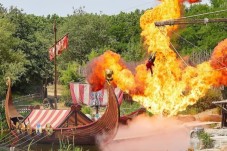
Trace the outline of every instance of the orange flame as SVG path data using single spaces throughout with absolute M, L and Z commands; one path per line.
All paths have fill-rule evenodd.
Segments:
M 219 79 L 218 77 L 218 84 L 221 85 L 227 85 L 227 39 L 226 39 L 222 41 L 215 47 L 215 48 L 211 58 L 211 63 L 212 67 L 216 69 L 217 70 L 219 70 L 221 74 L 220 77 Z
M 108 51 L 93 61 L 91 74 L 88 78 L 88 82 L 101 88 L 105 82 L 104 69 L 108 68 L 112 69 L 114 73 L 113 78 L 113 82 L 122 90 L 128 93 L 132 96 L 133 100 L 139 102 L 151 112 L 154 114 L 163 114 L 167 116 L 175 115 L 180 111 L 185 110 L 187 106 L 195 103 L 199 98 L 204 96 L 208 90 L 215 84 L 220 75 L 218 71 L 211 67 L 210 62 L 205 62 L 195 67 L 189 66 L 182 67 L 182 60 L 180 63 L 174 51 L 170 47 L 170 38 L 169 36 L 172 31 L 177 29 L 177 26 L 166 26 L 161 28 L 155 27 L 154 22 L 156 21 L 179 18 L 180 16 L 180 4 L 179 0 L 162 0 L 162 3 L 157 7 L 151 10 L 146 11 L 140 19 L 140 25 L 142 29 L 141 35 L 144 40 L 144 44 L 148 49 L 148 53 L 156 52 L 156 58 L 153 69 L 153 75 L 146 69 L 146 65 L 142 64 L 136 67 L 136 73 L 134 74 L 129 70 L 126 67 L 121 60 L 120 56 L 110 51 Z
M 117 54 L 110 51 L 106 51 L 104 54 L 98 57 L 91 61 L 88 65 L 88 69 L 91 69 L 87 71 L 88 73 L 87 79 L 90 84 L 91 84 L 92 88 L 94 91 L 102 89 L 104 85 L 105 81 L 105 71 L 106 69 L 110 69 L 114 71 L 114 73 L 118 73 L 125 68 L 123 62 L 120 57 L 121 56 Z M 114 74 L 113 77 L 115 79 L 117 75 L 118 74 Z
M 179 0 L 181 3 L 186 1 L 190 3 L 195 3 L 203 1 L 201 0 Z

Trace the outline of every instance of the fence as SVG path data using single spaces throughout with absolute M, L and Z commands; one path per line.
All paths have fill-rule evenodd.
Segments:
M 196 52 L 198 51 L 193 51 L 190 56 L 190 60 L 192 63 L 196 65 L 201 63 L 205 61 L 208 61 L 210 59 L 212 52 L 211 50 L 203 50 L 205 51 Z
M 36 107 L 33 105 L 21 105 L 25 103 L 25 102 L 27 103 L 33 101 L 33 100 L 38 98 L 42 98 L 42 95 L 39 93 L 34 93 L 36 94 L 31 94 L 19 97 L 13 99 L 13 103 L 19 113 L 28 113 L 33 109 Z M 2 100 L 1 102 L 0 100 L 0 107 L 4 107 L 4 101 L 6 100 Z
M 20 113 L 30 113 L 31 111 L 34 107 L 33 105 L 18 105 L 17 107 L 17 111 Z

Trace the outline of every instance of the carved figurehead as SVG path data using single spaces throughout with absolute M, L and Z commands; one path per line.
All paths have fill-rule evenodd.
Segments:
M 109 84 L 111 83 L 109 82 L 113 80 L 112 74 L 113 76 L 113 70 L 107 69 L 105 71 L 105 76 L 108 83 Z
M 13 127 L 15 128 L 16 123 L 19 122 L 18 119 L 22 120 L 23 118 L 23 116 L 19 113 L 18 112 L 13 104 L 12 98 L 11 85 L 11 80 L 8 76 L 6 79 L 7 79 L 6 83 L 8 87 L 7 93 L 6 95 L 5 106 L 5 110 L 6 120 L 9 128 L 12 129 Z

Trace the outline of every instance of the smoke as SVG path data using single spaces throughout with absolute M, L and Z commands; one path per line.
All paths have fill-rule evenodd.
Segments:
M 162 118 L 158 116 L 154 117 L 148 117 L 144 115 L 137 117 L 126 126 L 120 126 L 116 136 L 114 140 L 110 143 L 106 145 L 101 145 L 102 151 L 124 151 L 128 150 L 133 151 L 170 151 L 181 151 L 186 150 L 189 146 L 189 131 L 186 127 L 182 126 L 182 122 L 179 121 L 173 118 Z

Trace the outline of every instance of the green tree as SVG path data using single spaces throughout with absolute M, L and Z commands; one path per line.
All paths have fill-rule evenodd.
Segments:
M 122 54 L 123 58 L 127 61 L 141 61 L 141 59 L 145 57 L 146 53 L 146 49 L 145 51 L 142 44 L 139 40 L 138 42 L 132 40 L 132 41 L 129 42 L 127 46 L 127 51 L 124 51 Z
M 127 52 L 129 50 L 128 47 L 128 43 L 137 42 L 141 41 L 140 40 L 140 35 L 141 31 L 139 23 L 140 17 L 142 15 L 143 11 L 137 10 L 135 12 L 127 13 L 121 12 L 120 14 L 116 15 L 110 16 L 110 23 L 111 25 L 109 29 L 108 30 L 110 34 L 110 35 L 114 36 L 114 37 L 117 42 L 114 46 L 113 44 L 113 49 L 115 49 L 117 53 Z
M 21 77 L 20 81 L 21 82 L 17 84 L 18 89 L 16 90 L 20 90 L 26 93 L 31 93 L 32 89 L 28 86 L 37 86 L 42 87 L 42 83 L 43 79 L 47 76 L 52 77 L 52 66 L 48 58 L 48 49 L 51 45 L 50 44 L 50 40 L 53 33 L 51 32 L 52 28 L 52 26 L 50 22 L 50 18 L 49 20 L 43 17 L 40 17 L 32 15 L 27 15 L 23 13 L 21 12 L 23 11 L 16 9 L 18 8 L 11 7 L 8 14 L 7 13 L 7 18 L 15 25 L 16 29 L 15 33 L 12 36 L 19 39 L 19 43 L 18 44 L 15 48 L 21 50 L 25 55 L 26 53 L 26 60 L 28 60 L 28 64 L 26 66 L 26 73 Z
M 17 38 L 13 38 L 12 36 L 15 31 L 15 27 L 8 19 L 4 18 L 0 18 L 0 42 L 1 40 L 0 47 L 0 86 L 1 84 L 0 91 L 0 96 L 4 95 L 6 86 L 5 87 L 6 77 L 10 77 L 14 83 L 19 81 L 20 78 L 25 74 L 26 70 L 25 66 L 27 63 L 25 56 L 19 49 L 15 49 L 18 43 L 19 42 Z
M 79 71 L 80 65 L 78 63 L 74 62 L 70 62 L 66 64 L 63 68 L 59 69 L 60 76 L 60 80 L 62 84 L 68 86 L 70 82 L 82 82 L 83 78 L 80 76 Z
M 81 64 L 84 62 L 88 61 L 87 55 L 92 51 L 92 49 L 96 50 L 105 46 L 112 45 L 110 44 L 114 41 L 113 40 L 108 34 L 107 29 L 108 29 L 110 25 L 108 22 L 108 16 L 106 15 L 89 14 L 83 11 L 74 11 L 76 12 L 72 15 L 67 17 L 66 22 L 64 23 L 61 31 L 64 33 L 68 32 L 69 34 L 69 48 L 67 52 L 62 54 L 60 61 L 68 61 L 66 62 L 72 61 L 76 61 L 80 63 Z
M 175 35 L 175 36 L 174 40 L 173 38 L 174 44 L 177 44 L 177 49 L 181 51 L 181 53 L 185 54 L 189 54 L 193 51 L 213 50 L 216 45 L 222 40 L 227 37 L 227 32 L 226 23 L 223 23 L 219 22 L 217 23 L 209 23 L 205 25 L 203 24 L 196 24 L 188 25 L 180 30 L 179 29 L 179 34 L 181 37 Z M 211 1 L 212 5 L 211 6 L 202 4 L 192 5 L 189 8 L 185 7 L 185 16 L 195 16 L 194 19 L 215 18 L 224 18 L 226 12 L 215 13 L 198 16 L 195 15 L 205 13 L 221 10 L 222 10 L 226 4 L 226 0 L 213 0 Z
M 225 0 L 210 0 L 213 7 L 216 8 L 226 8 L 227 6 L 227 1 Z
M 70 62 L 61 66 L 59 66 L 59 71 L 60 75 L 59 77 L 61 84 L 63 84 L 63 94 L 60 99 L 64 101 L 66 105 L 71 102 L 70 90 L 69 85 L 70 82 L 84 82 L 84 78 L 79 73 L 80 65 L 76 62 Z

